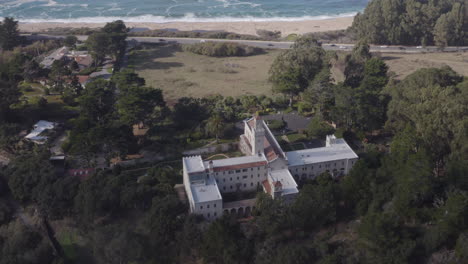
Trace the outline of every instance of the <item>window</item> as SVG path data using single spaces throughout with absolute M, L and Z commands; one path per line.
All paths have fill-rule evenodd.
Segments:
M 214 216 L 217 216 L 217 214 L 218 213 L 214 212 Z
M 253 186 L 253 183 L 251 181 L 251 186 Z
M 226 179 L 224 177 L 223 182 L 226 182 Z
M 230 189 L 233 189 L 232 185 L 231 184 Z
M 233 174 L 235 172 L 233 171 L 229 171 L 228 174 Z
M 253 168 L 251 168 L 251 171 L 253 171 Z
M 251 178 L 253 178 L 253 175 L 251 175 Z
M 244 187 L 246 187 L 246 184 L 244 182 Z
M 258 174 L 258 179 L 260 176 L 260 174 Z
M 239 180 L 239 176 L 237 176 L 237 180 Z
M 247 169 L 242 169 L 242 172 L 247 172 L 249 170 Z
M 232 181 L 232 177 L 230 177 L 230 181 Z
M 241 172 L 241 170 L 237 170 L 234 172 L 239 173 Z
M 207 217 L 210 218 L 210 213 L 209 214 L 208 212 Z
M 216 176 L 218 176 L 218 172 L 216 172 Z
M 243 179 L 247 179 L 249 177 L 247 176 L 243 176 Z
M 296 168 L 296 172 L 298 172 L 298 168 Z
M 214 208 L 216 208 L 216 204 L 214 204 Z
M 200 206 L 200 209 L 203 209 L 203 206 Z
M 210 205 L 207 205 L 207 208 L 210 208 Z
M 226 189 L 225 185 L 223 188 L 224 192 Z
M 334 167 L 336 167 L 336 161 L 334 164 Z
M 260 170 L 260 167 L 257 167 L 257 170 Z

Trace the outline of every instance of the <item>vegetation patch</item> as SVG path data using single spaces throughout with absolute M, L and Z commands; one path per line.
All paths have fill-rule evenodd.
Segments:
M 202 42 L 200 43 L 192 44 L 183 46 L 183 50 L 191 52 L 196 54 L 209 56 L 212 57 L 236 57 L 257 55 L 265 52 L 260 48 L 229 42 Z

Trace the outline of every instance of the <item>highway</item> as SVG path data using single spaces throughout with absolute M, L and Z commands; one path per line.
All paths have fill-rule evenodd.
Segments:
M 238 43 L 255 47 L 275 49 L 288 49 L 292 47 L 293 42 L 273 41 L 240 40 L 212 39 L 188 38 L 150 37 L 128 37 L 127 40 L 135 40 L 142 43 L 167 43 L 190 44 L 199 43 L 208 41 L 213 42 L 231 42 Z M 447 47 L 441 50 L 437 47 L 433 46 L 421 47 L 423 46 L 403 46 L 371 45 L 371 52 L 396 53 L 414 53 L 437 52 L 468 52 L 468 46 L 460 47 Z M 351 44 L 333 44 L 325 43 L 322 45 L 325 50 L 346 51 L 351 51 L 355 45 Z M 63 38 L 66 36 L 41 35 L 27 35 L 28 38 L 33 40 L 42 39 L 54 39 Z M 77 36 L 80 41 L 85 41 L 88 36 Z

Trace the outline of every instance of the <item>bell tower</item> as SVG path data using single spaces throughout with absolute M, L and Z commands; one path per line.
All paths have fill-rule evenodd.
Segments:
M 257 155 L 264 152 L 265 128 L 264 130 L 263 121 L 259 116 L 255 116 L 254 118 L 255 122 L 254 123 L 253 134 L 252 151 L 252 155 Z

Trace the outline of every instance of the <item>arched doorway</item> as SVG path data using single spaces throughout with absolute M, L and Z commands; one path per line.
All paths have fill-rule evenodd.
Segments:
M 245 216 L 247 217 L 251 215 L 251 210 L 250 206 L 247 206 L 245 210 Z
M 240 218 L 244 217 L 244 210 L 242 207 L 238 209 L 238 217 Z

